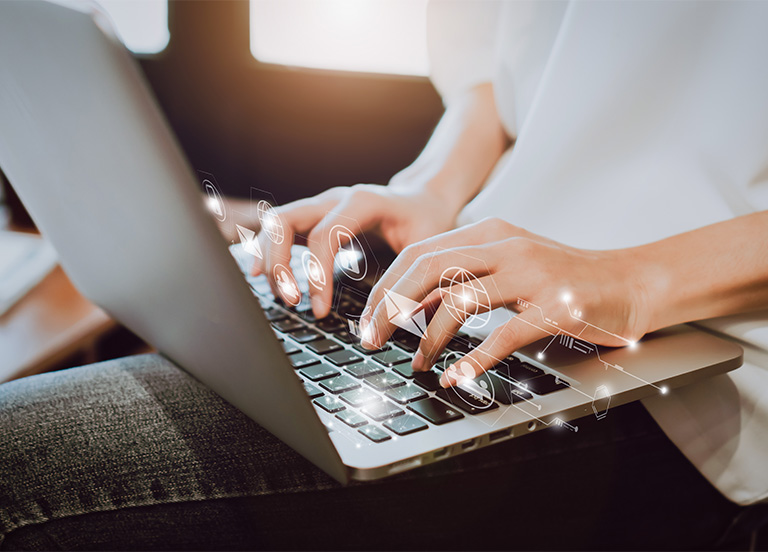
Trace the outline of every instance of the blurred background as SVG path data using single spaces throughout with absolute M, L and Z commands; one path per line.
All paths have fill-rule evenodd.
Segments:
M 225 193 L 247 196 L 249 185 L 272 191 L 279 203 L 314 194 L 329 187 L 360 182 L 385 183 L 396 172 L 411 162 L 423 147 L 442 112 L 441 100 L 429 82 L 426 42 L 426 0 L 171 0 L 101 0 L 127 44 L 134 52 L 195 169 L 213 173 Z
M 247 197 L 250 185 L 271 191 L 280 204 L 333 187 L 361 182 L 383 183 L 417 156 L 443 111 L 441 100 L 427 78 L 426 0 L 97 0 L 113 21 L 128 48 L 134 53 L 194 168 L 214 174 L 223 193 Z

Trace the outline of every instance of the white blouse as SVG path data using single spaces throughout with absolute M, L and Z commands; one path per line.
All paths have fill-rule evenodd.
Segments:
M 529 230 L 576 247 L 606 249 L 638 245 L 768 207 L 768 2 L 722 2 L 473 1 L 444 0 L 429 4 L 428 35 L 433 81 L 447 103 L 470 86 L 492 81 L 502 123 L 517 143 L 500 161 L 481 193 L 461 212 L 461 224 L 487 216 L 500 217 Z M 669 437 L 711 482 L 732 501 L 746 505 L 768 497 L 768 311 L 708 321 L 704 325 L 731 339 L 738 339 L 745 349 L 745 366 L 731 372 L 643 402 Z

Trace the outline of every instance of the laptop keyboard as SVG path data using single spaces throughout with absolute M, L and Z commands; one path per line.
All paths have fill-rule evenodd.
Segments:
M 249 283 L 262 304 L 265 314 L 291 363 L 316 408 L 330 414 L 374 443 L 386 442 L 394 436 L 406 436 L 470 416 L 478 415 L 511 404 L 556 392 L 569 386 L 567 382 L 513 355 L 474 381 L 484 388 L 493 390 L 493 399 L 475 394 L 462 388 L 442 389 L 439 384 L 443 361 L 451 352 L 466 354 L 479 344 L 479 340 L 460 333 L 453 339 L 429 372 L 413 372 L 410 362 L 420 342 L 417 336 L 398 329 L 384 348 L 374 352 L 363 349 L 354 333 L 355 324 L 363 310 L 370 287 L 361 281 L 336 286 L 333 312 L 324 319 L 316 320 L 312 314 L 307 295 L 308 286 L 299 266 L 292 267 L 304 296 L 297 307 L 287 306 L 273 296 L 265 277 L 248 277 Z

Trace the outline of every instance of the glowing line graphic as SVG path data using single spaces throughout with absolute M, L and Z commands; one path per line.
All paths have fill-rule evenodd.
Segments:
M 557 331 L 553 332 L 521 318 L 515 318 L 553 337 L 553 339 L 563 335 L 567 336 L 574 339 L 578 339 L 582 346 L 591 347 L 595 353 L 598 361 L 604 365 L 606 369 L 609 367 L 613 368 L 629 376 L 666 394 L 667 388 L 656 385 L 638 376 L 627 371 L 618 364 L 614 364 L 602 359 L 596 344 L 580 339 L 581 332 L 574 334 L 555 326 Z M 565 302 L 568 307 L 569 315 L 573 318 L 597 330 L 615 337 L 624 341 L 629 345 L 635 345 L 634 341 L 603 329 L 597 326 L 588 323 L 583 320 L 572 315 L 569 303 L 565 298 Z M 543 309 L 539 306 L 522 299 L 518 297 L 517 304 L 525 309 L 533 307 L 537 309 L 545 323 L 550 320 L 544 316 Z

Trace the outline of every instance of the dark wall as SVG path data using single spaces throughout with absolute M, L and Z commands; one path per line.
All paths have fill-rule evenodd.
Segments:
M 224 192 L 247 197 L 250 185 L 271 191 L 279 203 L 317 193 L 329 187 L 360 182 L 386 183 L 390 176 L 412 161 L 422 148 L 442 113 L 441 100 L 427 79 L 286 68 L 257 62 L 249 51 L 249 9 L 247 0 L 171 0 L 169 8 L 170 43 L 163 53 L 141 59 L 143 69 L 195 169 L 213 173 Z

